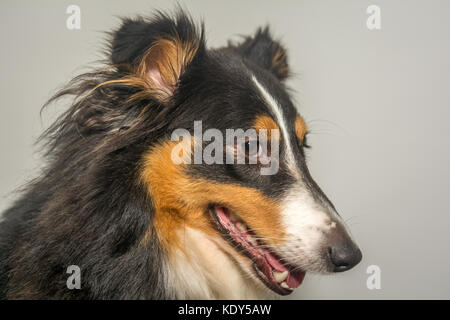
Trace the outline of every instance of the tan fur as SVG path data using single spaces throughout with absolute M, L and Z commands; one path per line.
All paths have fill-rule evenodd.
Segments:
M 187 165 L 177 165 L 172 162 L 171 156 L 172 148 L 177 144 L 172 142 L 166 142 L 150 150 L 146 156 L 141 176 L 142 181 L 146 184 L 155 209 L 154 222 L 154 227 L 164 248 L 168 251 L 176 247 L 183 249 L 182 242 L 179 237 L 179 231 L 186 227 L 196 229 L 210 236 L 218 236 L 211 217 L 208 211 L 208 205 L 212 203 L 224 205 L 235 212 L 239 216 L 261 237 L 265 238 L 265 242 L 269 244 L 275 244 L 283 241 L 283 229 L 281 224 L 280 207 L 276 201 L 267 197 L 257 190 L 233 184 L 223 184 L 189 176 L 186 172 Z M 148 234 L 142 241 L 148 241 Z
M 128 100 L 156 99 L 162 102 L 167 102 L 173 94 L 178 80 L 188 65 L 193 59 L 199 47 L 199 42 L 184 42 L 177 36 L 169 38 L 162 38 L 158 40 L 148 49 L 140 63 L 136 67 L 131 69 L 131 74 L 120 79 L 112 80 L 103 82 L 94 87 L 86 96 L 88 96 L 93 92 L 99 88 L 108 85 L 119 84 L 134 87 L 142 89 L 128 98 Z M 117 66 L 109 66 L 103 70 L 113 69 Z
M 161 39 L 155 42 L 146 53 L 138 70 L 138 74 L 142 78 L 146 79 L 148 88 L 155 91 L 161 100 L 165 100 L 172 96 L 179 78 L 187 66 L 193 59 L 198 49 L 198 43 L 184 42 L 176 36 L 175 38 Z
M 278 48 L 278 49 L 275 53 L 272 60 L 272 66 L 276 71 L 277 69 L 277 73 L 281 80 L 284 80 L 288 75 L 289 69 L 288 67 L 286 53 L 284 49 L 280 48 Z
M 307 132 L 307 127 L 304 120 L 301 116 L 297 116 L 296 118 L 295 125 L 295 130 L 297 138 L 302 142 Z
M 255 119 L 253 127 L 259 132 L 259 130 L 263 129 L 267 130 L 267 136 L 269 140 L 271 137 L 271 130 L 279 130 L 279 128 L 275 121 L 270 117 L 266 115 L 263 115 L 259 116 Z

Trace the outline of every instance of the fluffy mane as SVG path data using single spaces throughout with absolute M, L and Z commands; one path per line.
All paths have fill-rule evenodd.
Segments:
M 29 298 L 56 298 L 82 299 L 89 298 L 115 299 L 130 298 L 160 299 L 173 297 L 174 293 L 166 290 L 162 253 L 156 236 L 144 246 L 138 245 L 145 231 L 152 228 L 152 205 L 144 186 L 139 183 L 138 175 L 144 150 L 167 135 L 167 126 L 176 114 L 177 103 L 162 103 L 138 72 L 143 58 L 138 52 L 148 52 L 153 40 L 169 35 L 186 43 L 196 41 L 199 53 L 203 48 L 203 29 L 198 29 L 187 15 L 180 11 L 173 18 L 160 12 L 151 18 L 124 19 L 121 27 L 114 34 L 105 68 L 78 76 L 48 101 L 47 105 L 63 97 L 73 97 L 73 103 L 39 139 L 46 145 L 46 166 L 41 176 L 25 187 L 21 198 L 5 212 L 0 227 L 0 270 L 7 270 L 0 273 L 0 297 Z M 83 289 L 73 291 L 67 289 L 65 283 L 67 278 L 66 269 L 69 265 L 83 265 Z M 120 36 L 127 33 L 134 28 L 135 38 Z

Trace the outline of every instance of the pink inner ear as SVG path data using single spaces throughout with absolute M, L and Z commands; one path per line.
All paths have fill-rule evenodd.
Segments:
M 169 95 L 173 93 L 171 87 L 164 80 L 158 68 L 156 67 L 154 68 L 150 68 L 148 71 L 148 76 L 149 78 L 156 88 L 161 90 Z

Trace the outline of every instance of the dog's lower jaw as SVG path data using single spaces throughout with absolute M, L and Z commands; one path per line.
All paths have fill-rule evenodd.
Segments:
M 175 296 L 179 299 L 223 299 L 227 300 L 240 299 L 277 299 L 279 296 L 260 283 L 259 280 L 244 272 L 242 267 L 245 263 L 249 263 L 245 257 L 240 257 L 236 255 L 231 256 L 219 243 L 200 231 L 187 227 L 179 233 L 183 249 L 175 249 L 168 258 L 167 265 L 167 279 L 169 288 L 173 288 Z

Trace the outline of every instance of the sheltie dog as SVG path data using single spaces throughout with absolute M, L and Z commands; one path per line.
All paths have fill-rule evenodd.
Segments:
M 185 11 L 179 10 L 173 14 L 158 13 L 150 18 L 123 19 L 121 26 L 111 36 L 108 57 L 103 68 L 77 77 L 48 102 L 72 96 L 71 106 L 43 135 L 47 164 L 39 177 L 26 186 L 20 198 L 3 214 L 0 226 L 0 296 L 4 299 L 258 299 L 291 294 L 302 282 L 306 272 L 327 273 L 346 271 L 360 262 L 362 255 L 335 208 L 311 177 L 304 159 L 308 129 L 292 102 L 284 83 L 290 74 L 285 47 L 273 39 L 267 27 L 261 28 L 253 35 L 218 49 L 207 49 L 203 26 L 196 25 Z M 176 162 L 173 155 L 190 160 L 195 156 L 193 149 L 205 151 L 213 133 L 228 135 L 230 129 L 254 130 L 264 132 L 270 146 L 262 153 L 262 140 L 246 137 L 212 153 L 216 161 Z M 79 267 L 79 287 L 68 286 L 68 266 Z M 244 157 L 244 163 L 220 161 L 231 155 L 232 160 L 240 149 Z M 180 129 L 194 137 L 175 140 L 173 133 Z M 199 141 L 194 128 L 200 121 L 203 140 Z M 262 172 L 273 164 L 277 167 L 270 175 Z

